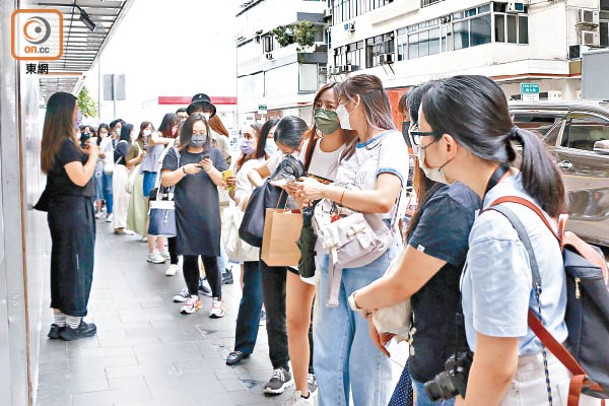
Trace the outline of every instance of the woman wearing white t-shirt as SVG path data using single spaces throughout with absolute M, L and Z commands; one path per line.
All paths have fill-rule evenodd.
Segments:
M 317 386 L 312 363 L 313 338 L 311 331 L 311 313 L 316 291 L 316 284 L 319 274 L 308 278 L 287 272 L 286 301 L 288 344 L 296 390 L 293 398 L 294 404 L 313 404 L 312 396 L 316 395 Z M 354 139 L 353 131 L 342 130 L 335 110 L 339 104 L 334 88 L 338 82 L 332 82 L 321 87 L 314 98 L 313 107 L 313 124 L 306 139 L 309 141 L 305 148 L 305 168 L 309 177 L 330 183 L 335 179 L 341 155 L 348 143 Z M 317 246 L 317 251 L 321 253 L 321 248 Z
M 309 179 L 300 184 L 297 196 L 311 201 L 323 199 L 320 204 L 336 204 L 351 210 L 377 216 L 392 226 L 397 239 L 397 218 L 401 218 L 405 211 L 401 203 L 408 174 L 408 150 L 402 135 L 396 128 L 392 120 L 391 107 L 381 81 L 376 76 L 363 74 L 348 78 L 337 86 L 339 104 L 336 110 L 342 129 L 354 129 L 357 134 L 356 143 L 352 143 L 342 155 L 334 184 L 328 185 Z M 314 366 L 320 392 L 319 405 L 348 405 L 351 397 L 355 404 L 388 404 L 391 381 L 391 367 L 388 358 L 379 351 L 369 336 L 369 326 L 367 320 L 360 317 L 348 307 L 347 298 L 356 290 L 381 277 L 396 254 L 396 247 L 391 247 L 381 256 L 367 265 L 357 268 L 343 269 L 338 294 L 338 306 L 328 307 L 325 303 L 320 306 L 315 328 Z M 320 290 L 325 297 L 329 283 L 329 254 L 322 250 Z

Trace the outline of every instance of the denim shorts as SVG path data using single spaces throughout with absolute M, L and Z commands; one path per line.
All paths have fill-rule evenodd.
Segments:
M 143 193 L 144 197 L 150 197 L 150 193 L 151 191 L 155 186 L 156 179 L 157 173 L 155 172 L 144 171 L 143 174 Z

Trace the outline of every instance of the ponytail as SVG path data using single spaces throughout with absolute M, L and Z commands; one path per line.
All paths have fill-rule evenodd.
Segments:
M 537 136 L 528 131 L 514 127 L 508 138 L 517 142 L 522 145 L 522 160 L 520 168 L 522 176 L 522 180 L 525 191 L 539 202 L 543 210 L 547 212 L 550 216 L 556 218 L 564 210 L 565 196 L 565 189 L 560 170 L 559 169 Z

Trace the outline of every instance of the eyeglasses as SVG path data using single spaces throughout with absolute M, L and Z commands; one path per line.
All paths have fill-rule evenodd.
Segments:
M 427 132 L 419 131 L 415 131 L 409 130 L 409 134 L 412 141 L 416 146 L 420 146 L 420 137 L 427 136 L 433 136 L 435 140 L 439 140 L 443 135 L 443 133 L 437 131 Z

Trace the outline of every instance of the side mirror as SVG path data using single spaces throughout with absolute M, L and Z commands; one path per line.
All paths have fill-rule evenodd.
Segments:
M 609 140 L 601 140 L 594 143 L 594 147 L 593 148 L 594 152 L 605 155 L 609 155 Z

